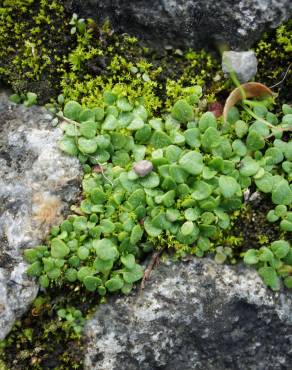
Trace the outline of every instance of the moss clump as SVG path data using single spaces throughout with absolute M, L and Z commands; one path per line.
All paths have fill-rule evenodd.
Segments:
M 66 56 L 74 42 L 70 37 L 69 14 L 62 2 L 54 0 L 53 1 L 43 0 L 38 1 L 32 0 L 4 0 L 0 2 L 0 78 L 5 82 L 12 87 L 14 91 L 21 93 L 31 91 L 37 93 L 41 102 L 46 101 L 57 93 L 59 87 L 60 77 L 64 70 Z
M 277 29 L 265 34 L 255 47 L 255 52 L 258 59 L 258 69 L 257 80 L 269 86 L 273 86 L 282 80 L 285 75 L 285 80 L 281 83 L 272 89 L 279 94 L 279 102 L 283 103 L 292 101 L 292 68 L 288 68 L 291 64 L 292 38 L 292 19 L 285 24 L 281 26 Z
M 57 313 L 58 308 L 73 307 L 80 310 L 85 318 L 89 317 L 99 302 L 96 294 L 83 291 L 85 290 L 73 288 L 65 284 L 63 285 L 55 286 L 54 289 L 47 289 L 45 294 L 40 293 L 32 305 L 30 309 L 22 319 L 16 322 L 11 332 L 7 338 L 0 342 L 0 370 L 25 370 L 29 369 L 33 370 L 54 369 L 58 370 L 79 369 L 83 368 L 83 343 L 80 335 L 75 333 L 67 321 L 60 318 Z
M 142 97 L 147 110 L 151 112 L 160 112 L 169 108 L 179 98 L 189 94 L 188 87 L 198 85 L 206 88 L 212 85 L 212 76 L 219 72 L 219 63 L 204 51 L 198 52 L 189 51 L 185 53 L 177 50 L 164 51 L 161 56 L 145 48 L 134 38 L 124 35 L 116 35 L 107 22 L 99 29 L 93 21 L 88 20 L 87 31 L 83 34 L 77 36 L 77 46 L 69 55 L 70 69 L 64 73 L 61 83 L 65 100 L 79 100 L 84 106 L 91 107 L 98 105 L 103 105 L 103 91 L 110 90 L 119 95 L 127 95 L 131 103 Z

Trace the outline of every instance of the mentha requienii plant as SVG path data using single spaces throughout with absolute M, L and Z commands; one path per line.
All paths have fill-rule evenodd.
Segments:
M 252 108 L 258 119 L 253 121 L 234 107 L 230 110 L 227 124 L 218 119 L 210 112 L 200 114 L 197 104 L 202 93 L 200 87 L 195 87 L 189 97 L 177 101 L 169 114 L 156 118 L 149 115 L 141 99 L 130 102 L 126 96 L 118 96 L 110 91 L 104 92 L 104 107 L 87 108 L 74 101 L 67 102 L 62 113 L 58 114 L 64 134 L 59 147 L 69 155 L 77 156 L 84 166 L 83 199 L 73 214 L 58 227 L 53 228 L 50 235 L 48 245 L 26 250 L 25 257 L 30 264 L 27 273 L 38 278 L 44 289 L 52 283 L 66 281 L 73 284 L 80 283 L 89 291 L 97 291 L 102 297 L 108 292 L 121 291 L 128 294 L 135 283 L 143 277 L 143 269 L 139 263 L 145 254 L 162 243 L 180 248 L 199 257 L 212 250 L 221 230 L 230 228 L 230 213 L 242 207 L 244 191 L 252 185 L 263 193 L 269 194 L 276 208 L 267 215 L 269 222 L 276 222 L 281 219 L 281 228 L 285 233 L 290 231 L 292 194 L 291 184 L 292 172 L 292 143 L 287 133 L 280 129 L 292 126 L 292 108 L 284 104 L 281 120 L 263 104 L 257 104 Z M 291 288 L 292 264 L 292 248 L 287 240 L 274 241 L 271 246 L 246 252 L 244 261 L 257 267 L 260 275 L 266 284 L 275 290 L 280 289 L 280 277 L 284 278 L 285 285 Z M 149 168 L 142 176 L 135 168 L 142 161 L 147 161 Z

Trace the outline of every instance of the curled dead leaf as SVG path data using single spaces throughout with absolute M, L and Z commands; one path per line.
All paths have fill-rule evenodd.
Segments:
M 248 98 L 259 97 L 266 95 L 273 95 L 273 92 L 266 86 L 260 83 L 254 82 L 250 82 L 241 85 L 232 91 L 228 97 L 225 103 L 225 105 L 223 111 L 223 116 L 225 123 L 227 120 L 228 113 L 231 108 L 232 107 L 240 101 Z
M 31 311 L 32 316 L 36 317 L 40 315 L 40 311 L 36 308 L 33 308 Z

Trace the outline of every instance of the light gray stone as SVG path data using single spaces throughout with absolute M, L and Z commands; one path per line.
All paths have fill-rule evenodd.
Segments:
M 254 78 L 257 72 L 257 64 L 258 64 L 256 56 L 253 51 L 244 51 L 240 52 L 230 51 L 224 51 L 222 58 L 222 69 L 225 75 L 228 76 L 230 72 L 235 72 L 236 76 L 241 83 L 249 82 Z
M 150 173 L 153 169 L 153 163 L 147 160 L 142 160 L 138 162 L 133 166 L 133 168 L 135 173 L 140 177 L 144 177 Z
M 226 370 L 288 370 L 292 362 L 292 298 L 291 293 L 274 293 L 265 286 L 255 271 L 243 266 L 218 265 L 209 259 L 196 259 L 186 262 L 161 264 L 153 273 L 143 292 L 138 291 L 127 297 L 111 297 L 107 303 L 100 306 L 94 316 L 87 324 L 85 330 L 86 355 L 85 362 L 86 370 Z
M 28 247 L 32 247 L 44 241 L 51 226 L 60 222 L 67 211 L 69 204 L 73 202 L 79 192 L 81 169 L 77 159 L 65 155 L 58 149 L 57 142 L 62 134 L 61 130 L 52 127 L 50 117 L 44 108 L 36 107 L 27 108 L 22 105 L 16 105 L 10 102 L 5 92 L 0 92 L 0 339 L 4 338 L 12 327 L 14 320 L 22 314 L 37 294 L 38 288 L 37 284 L 26 276 L 25 271 L 27 267 L 23 260 L 23 250 Z
M 120 32 L 127 32 L 140 38 L 158 49 L 164 46 L 172 45 L 180 49 L 190 47 L 197 49 L 208 46 L 227 44 L 231 50 L 246 50 L 257 40 L 261 37 L 262 33 L 270 28 L 274 28 L 292 16 L 292 0 L 223 0 L 219 1 L 209 0 L 137 0 L 133 1 L 125 0 L 73 0 L 73 4 L 76 8 L 79 15 L 98 19 L 101 24 L 108 17 L 115 29 Z

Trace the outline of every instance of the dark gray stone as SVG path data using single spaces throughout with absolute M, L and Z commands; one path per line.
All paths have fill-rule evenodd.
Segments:
M 23 314 L 36 295 L 38 290 L 37 284 L 26 276 L 25 271 L 27 267 L 22 258 L 24 248 L 36 246 L 44 241 L 51 226 L 59 223 L 63 218 L 64 213 L 68 212 L 69 203 L 73 202 L 79 192 L 81 169 L 77 159 L 65 155 L 58 149 L 57 142 L 62 136 L 61 130 L 52 127 L 50 114 L 43 108 L 37 107 L 28 108 L 10 102 L 6 94 L 0 91 L 0 339 L 4 338 L 11 328 L 16 318 Z
M 292 297 L 290 293 L 274 293 L 265 287 L 255 271 L 242 266 L 233 267 L 225 265 L 219 265 L 208 259 L 197 259 L 189 262 L 161 264 L 148 281 L 145 290 L 127 297 L 111 297 L 106 304 L 100 306 L 92 319 L 88 322 L 85 331 L 86 349 L 85 370 L 238 370 L 291 370 L 292 356 Z
M 79 15 L 95 18 L 102 22 L 108 17 L 116 30 L 120 32 L 127 32 L 149 42 L 153 47 L 160 48 L 169 44 L 179 48 L 192 47 L 197 49 L 208 45 L 214 47 L 214 44 L 226 44 L 232 49 L 248 49 L 254 41 L 259 39 L 264 31 L 270 28 L 274 28 L 292 16 L 292 2 L 288 0 L 223 0 L 219 1 L 209 0 L 105 0 L 72 0 Z

